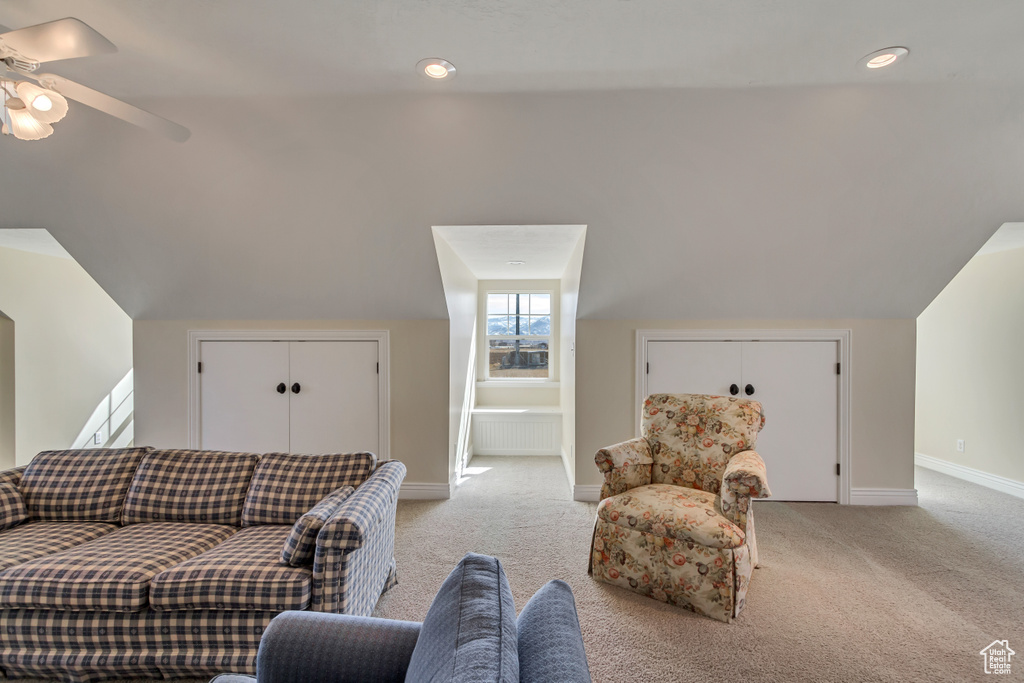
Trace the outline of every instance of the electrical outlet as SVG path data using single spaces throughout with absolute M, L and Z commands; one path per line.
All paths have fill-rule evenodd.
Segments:
M 959 439 L 956 443 L 956 448 L 957 452 L 964 453 L 965 451 L 965 440 L 961 439 Z
M 102 438 L 102 431 L 97 431 L 93 436 L 93 445 L 100 445 L 103 443 Z

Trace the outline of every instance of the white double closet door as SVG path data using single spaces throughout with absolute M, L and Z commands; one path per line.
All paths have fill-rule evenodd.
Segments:
M 772 499 L 788 501 L 838 501 L 838 408 L 837 343 L 832 341 L 647 341 L 647 393 L 694 393 L 729 396 L 731 385 L 736 385 L 739 397 L 747 397 L 747 386 L 753 393 L 748 397 L 762 403 L 766 418 L 766 425 L 757 437 L 756 450 L 765 461 Z
M 199 346 L 202 369 L 200 376 L 200 447 L 204 449 L 255 452 L 328 453 L 363 451 L 379 452 L 379 426 L 378 341 L 202 341 Z

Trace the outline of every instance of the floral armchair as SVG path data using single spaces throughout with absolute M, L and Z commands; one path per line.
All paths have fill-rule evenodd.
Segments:
M 591 549 L 590 572 L 596 579 L 727 622 L 741 612 L 751 574 L 758 561 L 751 499 L 769 497 L 764 461 L 753 449 L 765 420 L 761 404 L 752 400 L 691 394 L 654 394 L 645 399 L 642 411 L 642 437 L 599 450 L 595 459 L 605 478 Z

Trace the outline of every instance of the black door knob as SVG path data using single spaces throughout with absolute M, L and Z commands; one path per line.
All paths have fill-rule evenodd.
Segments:
M 300 393 L 301 388 L 300 384 L 296 382 L 296 383 L 293 384 L 291 388 L 292 392 L 296 394 Z
M 738 394 L 739 393 L 739 389 L 738 385 L 734 384 L 730 384 L 729 390 L 730 394 L 734 396 Z
M 755 394 L 755 390 L 752 384 L 747 384 L 744 389 L 745 393 L 749 396 Z
M 283 394 L 287 391 L 287 387 L 285 383 L 282 382 L 277 385 L 276 389 L 278 393 Z

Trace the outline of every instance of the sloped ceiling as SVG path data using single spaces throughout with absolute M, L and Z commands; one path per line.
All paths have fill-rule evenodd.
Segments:
M 96 2 L 0 2 L 0 23 L 14 28 L 73 14 L 94 26 L 122 48 L 117 54 L 49 65 L 50 69 L 176 120 L 194 131 L 186 144 L 172 144 L 75 104 L 50 139 L 31 143 L 1 138 L 0 227 L 47 228 L 134 319 L 446 318 L 431 225 L 588 225 L 578 313 L 583 318 L 915 317 L 1002 223 L 1024 218 L 1024 42 L 1024 5 L 1018 2 L 821 3 L 817 2 L 483 2 L 442 3 Z M 869 74 L 856 69 L 858 57 L 894 43 L 910 46 L 912 57 L 890 74 Z M 452 83 L 429 84 L 411 71 L 418 58 L 448 57 L 460 70 Z

